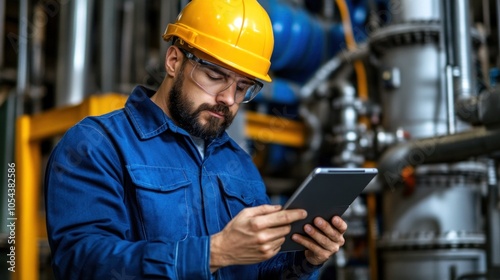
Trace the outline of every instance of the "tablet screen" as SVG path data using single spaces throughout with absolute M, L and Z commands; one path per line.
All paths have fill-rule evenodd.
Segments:
M 303 229 L 305 224 L 312 224 L 314 218 L 320 216 L 329 222 L 333 216 L 341 216 L 377 174 L 377 169 L 373 168 L 315 168 L 303 182 L 286 203 L 283 209 L 304 209 L 309 213 L 306 219 L 293 223 L 291 231 L 286 240 L 282 246 L 281 251 L 298 251 L 306 249 L 291 239 L 291 237 L 294 233 L 298 233 L 307 236 Z

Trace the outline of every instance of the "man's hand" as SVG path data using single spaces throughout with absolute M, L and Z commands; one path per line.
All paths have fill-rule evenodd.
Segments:
M 247 208 L 243 210 L 227 224 L 225 228 L 220 232 L 211 236 L 210 268 L 212 272 L 223 266 L 239 264 L 251 264 L 260 262 L 269 259 L 278 253 L 282 244 L 285 240 L 285 236 L 290 232 L 291 228 L 290 223 L 306 218 L 307 214 L 305 210 L 281 210 L 282 206 L 270 205 L 262 205 L 255 207 Z
M 308 224 L 304 226 L 304 230 L 310 237 L 303 236 L 299 234 L 294 234 L 292 237 L 293 240 L 307 248 L 305 255 L 308 262 L 314 265 L 319 265 L 324 263 L 344 245 L 345 241 L 343 236 L 347 229 L 347 225 L 342 218 L 336 216 L 331 219 L 331 224 L 325 220 L 319 217 L 314 218 L 314 226 Z

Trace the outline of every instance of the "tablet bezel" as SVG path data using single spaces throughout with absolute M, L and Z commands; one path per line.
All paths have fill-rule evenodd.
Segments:
M 306 219 L 293 223 L 291 232 L 286 236 L 286 240 L 281 247 L 281 252 L 290 251 L 300 251 L 306 248 L 290 239 L 295 232 L 307 236 L 303 229 L 305 224 L 311 224 L 315 217 L 320 216 L 329 221 L 334 216 L 342 216 L 347 209 L 352 203 L 362 192 L 370 182 L 374 179 L 378 172 L 377 168 L 338 168 L 318 167 L 313 170 L 310 173 L 285 204 L 283 209 L 304 209 L 309 212 Z M 331 181 L 330 188 L 325 188 L 325 181 Z M 318 208 L 325 209 L 320 214 Z M 328 196 L 332 199 L 323 199 Z

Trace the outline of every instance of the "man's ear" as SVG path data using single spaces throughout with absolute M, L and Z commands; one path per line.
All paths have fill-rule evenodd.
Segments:
M 180 51 L 177 47 L 173 46 L 170 46 L 167 51 L 165 57 L 165 68 L 168 76 L 175 77 L 177 71 L 181 68 L 181 63 L 182 65 L 183 58 Z

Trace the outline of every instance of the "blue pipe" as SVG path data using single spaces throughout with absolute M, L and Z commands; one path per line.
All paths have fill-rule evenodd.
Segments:
M 253 102 L 266 103 L 276 103 L 288 105 L 295 105 L 299 103 L 299 98 L 298 92 L 299 88 L 290 82 L 286 80 L 281 78 L 273 77 L 273 81 L 270 83 L 265 85 L 261 92 L 256 96 Z

